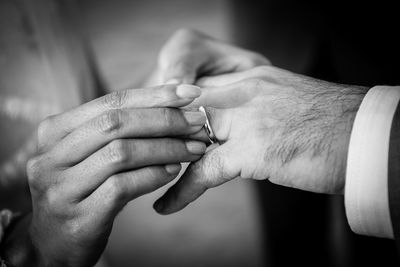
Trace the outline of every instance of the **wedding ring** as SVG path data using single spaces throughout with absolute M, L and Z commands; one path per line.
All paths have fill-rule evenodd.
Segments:
M 204 107 L 202 106 L 200 106 L 199 109 L 199 111 L 203 112 L 206 118 L 206 122 L 204 126 L 205 129 L 208 137 L 211 143 L 217 143 L 218 141 L 213 131 L 209 120 L 208 115 Z

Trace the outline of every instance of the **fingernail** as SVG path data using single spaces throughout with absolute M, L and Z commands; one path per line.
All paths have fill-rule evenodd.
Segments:
M 199 111 L 185 111 L 183 114 L 188 124 L 195 126 L 196 125 L 204 125 L 206 122 L 206 118 L 204 113 Z
M 193 154 L 204 154 L 205 150 L 206 150 L 206 146 L 203 142 L 195 141 L 187 141 L 186 144 L 186 146 L 189 152 Z
M 175 174 L 179 173 L 179 172 L 181 169 L 181 165 L 179 164 L 170 164 L 165 166 L 165 170 L 170 174 Z
M 196 98 L 200 96 L 201 95 L 201 91 L 200 87 L 192 85 L 186 84 L 182 84 L 178 86 L 177 85 L 176 93 L 178 97 L 183 98 Z
M 168 80 L 168 82 L 167 80 L 165 84 L 179 84 L 183 82 L 179 79 L 175 78 L 171 79 Z
M 164 203 L 161 201 L 157 201 L 153 204 L 155 205 L 153 206 L 155 210 L 159 213 L 161 213 L 163 211 L 164 207 Z

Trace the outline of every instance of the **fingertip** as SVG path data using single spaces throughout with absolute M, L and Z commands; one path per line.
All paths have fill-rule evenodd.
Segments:
M 207 148 L 206 144 L 203 142 L 195 140 L 189 140 L 185 142 L 186 147 L 189 152 L 190 153 L 196 155 L 203 155 L 205 152 Z
M 174 175 L 179 173 L 181 169 L 181 164 L 168 164 L 170 165 L 166 165 L 165 168 L 166 172 L 171 175 Z
M 168 200 L 164 199 L 164 197 L 162 197 L 156 201 L 153 205 L 154 210 L 159 214 L 162 215 L 167 215 L 175 213 L 181 210 L 187 206 L 187 205 L 180 207 L 173 206 L 168 204 Z
M 158 199 L 153 205 L 153 209 L 158 213 L 162 215 L 166 215 L 167 214 L 163 213 L 164 207 L 164 202 L 160 199 Z
M 165 194 L 156 201 L 153 205 L 154 210 L 161 215 L 166 215 L 174 213 L 180 210 L 180 208 L 177 208 L 176 204 L 175 206 L 172 200 L 174 192 L 170 190 L 174 190 L 172 186 Z

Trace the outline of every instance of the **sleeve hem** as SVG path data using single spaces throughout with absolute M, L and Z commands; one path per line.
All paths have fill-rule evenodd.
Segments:
M 398 103 L 400 98 L 400 87 L 377 86 L 369 90 L 369 91 L 362 102 L 354 122 L 350 140 L 347 162 L 345 193 L 345 202 L 347 218 L 351 228 L 355 233 L 379 237 L 393 238 L 393 229 L 390 218 L 388 188 L 388 159 L 390 135 L 392 120 Z

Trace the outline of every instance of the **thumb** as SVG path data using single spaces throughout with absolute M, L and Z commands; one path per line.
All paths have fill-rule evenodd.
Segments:
M 227 172 L 229 160 L 228 156 L 234 153 L 228 153 L 228 142 L 220 146 L 215 144 L 209 147 L 211 151 L 207 152 L 200 160 L 191 164 L 181 178 L 159 199 L 154 203 L 154 209 L 161 214 L 170 214 L 179 211 L 198 198 L 208 189 L 218 186 L 238 176 Z
M 186 59 L 181 59 L 180 61 L 174 62 L 165 63 L 161 61 L 160 64 L 160 68 L 162 76 L 163 83 L 172 84 L 179 84 L 183 83 L 188 84 L 192 84 L 195 82 L 197 74 L 197 68 L 195 64 L 185 60 Z

